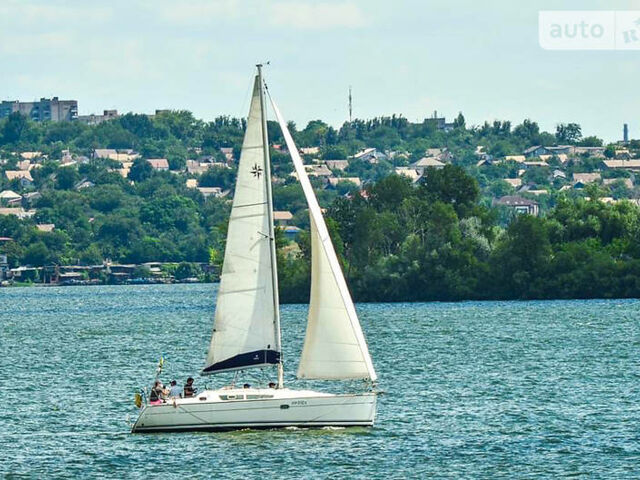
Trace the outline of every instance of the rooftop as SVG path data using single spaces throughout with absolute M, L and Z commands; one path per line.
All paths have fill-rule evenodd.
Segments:
M 5 174 L 8 180 L 21 179 L 23 178 L 29 180 L 29 181 L 33 181 L 33 179 L 30 172 L 28 171 L 21 171 L 23 170 L 14 171 L 6 170 Z
M 147 159 L 147 161 L 154 169 L 159 170 L 168 170 L 169 168 L 169 164 L 167 159 L 165 158 L 156 158 L 152 159 Z
M 300 153 L 307 155 L 317 155 L 319 152 L 319 147 L 303 147 L 299 149 L 300 151 Z
M 609 168 L 618 168 L 623 169 L 627 168 L 636 169 L 640 168 L 640 159 L 632 159 L 628 160 L 604 160 L 603 163 Z
M 362 183 L 359 177 L 332 177 L 328 179 L 330 184 L 333 186 L 337 185 L 341 182 L 349 182 L 354 184 L 359 187 Z
M 293 218 L 293 214 L 289 211 L 274 211 L 273 214 L 273 219 L 276 221 L 285 221 L 290 220 Z
M 348 160 L 326 160 L 325 163 L 326 164 L 328 168 L 332 169 L 343 170 L 347 168 L 349 163 Z
M 601 177 L 600 173 L 575 173 L 574 172 L 573 177 L 574 182 L 589 183 L 598 182 L 601 178 Z
M 22 196 L 13 191 L 9 190 L 5 190 L 1 192 L 0 193 L 0 199 L 9 200 L 17 199 L 21 199 L 23 197 Z
M 413 163 L 411 166 L 415 168 L 430 167 L 443 167 L 445 164 L 437 159 L 433 157 L 424 157 L 419 160 Z
M 539 204 L 534 201 L 518 196 L 503 196 L 494 203 L 501 205 L 516 206 L 534 206 Z
M 44 232 L 50 232 L 54 230 L 55 226 L 55 224 L 37 224 L 36 227 L 39 231 Z
M 399 175 L 402 175 L 410 178 L 414 183 L 418 181 L 422 176 L 419 171 L 418 172 L 415 168 L 409 167 L 396 167 L 395 169 L 395 173 Z
M 14 215 L 21 219 L 32 217 L 36 212 L 36 210 L 26 210 L 22 208 L 0 208 L 0 215 Z

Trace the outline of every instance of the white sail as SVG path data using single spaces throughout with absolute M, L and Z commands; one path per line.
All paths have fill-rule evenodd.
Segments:
M 292 137 L 277 107 L 271 97 L 271 103 L 281 128 L 297 174 L 309 206 L 311 222 L 311 247 L 312 255 L 311 294 L 307 329 L 301 358 L 298 370 L 298 378 L 321 379 L 349 379 L 358 378 L 376 380 L 376 375 L 360 324 L 316 197 Z
M 239 163 L 235 192 L 228 228 L 226 247 L 215 314 L 213 333 L 203 374 L 256 367 L 280 363 L 280 349 L 278 313 L 274 293 L 276 287 L 275 263 L 272 257 L 272 226 L 270 216 L 269 168 L 265 153 L 263 111 L 261 103 L 260 80 L 259 74 L 255 80 L 248 120 Z

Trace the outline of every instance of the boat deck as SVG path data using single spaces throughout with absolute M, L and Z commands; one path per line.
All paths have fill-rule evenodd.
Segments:
M 199 404 L 203 402 L 211 403 L 214 402 L 228 402 L 248 400 L 263 400 L 267 399 L 286 400 L 295 398 L 326 397 L 336 396 L 334 394 L 324 393 L 308 390 L 293 390 L 286 388 L 279 389 L 275 388 L 226 388 L 213 390 L 205 390 L 192 397 L 182 398 L 168 398 L 165 403 L 150 406 L 159 406 L 176 403 L 178 405 Z

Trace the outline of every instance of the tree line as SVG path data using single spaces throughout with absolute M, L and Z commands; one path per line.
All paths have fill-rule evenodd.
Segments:
M 354 298 L 358 301 L 442 301 L 508 299 L 619 298 L 640 296 L 640 208 L 628 202 L 605 204 L 594 197 L 589 200 L 562 198 L 545 218 L 511 213 L 511 221 L 506 229 L 498 226 L 499 211 L 480 205 L 478 183 L 459 167 L 449 165 L 441 170 L 430 169 L 419 187 L 412 186 L 406 178 L 394 175 L 386 177 L 367 189 L 367 195 L 336 199 L 328 211 L 328 225 Z M 308 300 L 310 257 L 309 240 L 304 235 L 299 256 L 280 256 L 283 287 L 282 297 L 285 301 L 302 302 Z

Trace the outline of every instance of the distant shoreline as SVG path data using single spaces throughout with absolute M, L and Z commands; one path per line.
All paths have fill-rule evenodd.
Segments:
M 443 300 L 414 300 L 362 301 L 354 299 L 355 304 L 422 304 L 429 303 L 452 304 L 458 304 L 472 302 L 477 303 L 524 302 L 544 302 L 567 301 L 602 301 L 631 300 L 640 301 L 640 297 L 578 297 L 574 298 L 530 298 L 526 299 L 520 298 L 473 299 Z M 219 284 L 219 281 L 203 281 L 193 282 L 178 281 L 166 282 L 141 282 L 112 284 L 102 283 L 98 284 L 94 283 L 88 284 L 53 284 L 31 283 L 18 283 L 11 285 L 2 285 L 0 288 L 30 288 L 35 287 L 39 288 L 46 287 L 73 287 L 90 286 L 94 287 L 107 286 L 125 287 L 130 286 L 144 285 L 207 284 Z M 307 305 L 309 302 L 295 302 L 281 301 L 279 305 Z
M 38 288 L 53 287 L 68 287 L 91 286 L 120 286 L 143 285 L 155 285 L 164 284 L 168 285 L 177 284 L 197 284 L 220 283 L 216 281 L 198 280 L 187 281 L 183 280 L 159 281 L 151 279 L 147 281 L 134 281 L 119 283 L 109 283 L 88 281 L 84 281 L 56 283 L 28 282 L 20 282 L 4 283 L 0 284 L 0 288 L 19 288 L 23 287 L 28 288 L 34 287 Z

